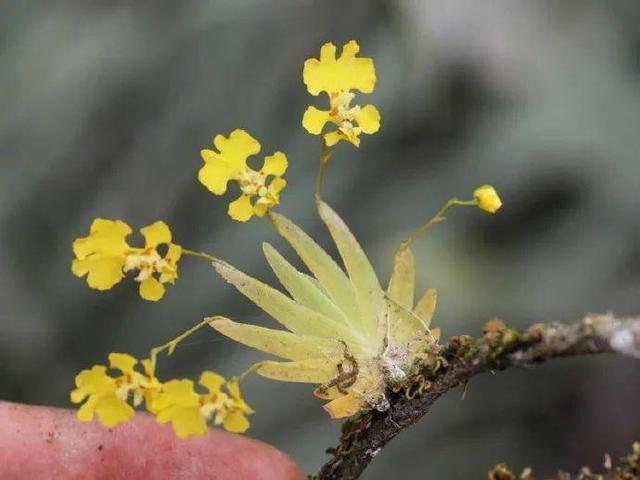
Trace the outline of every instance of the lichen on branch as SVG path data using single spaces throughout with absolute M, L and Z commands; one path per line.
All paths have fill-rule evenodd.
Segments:
M 640 478 L 640 442 L 633 443 L 633 451 L 628 455 L 619 459 L 616 465 L 609 454 L 604 454 L 604 461 L 602 467 L 596 468 L 591 468 L 586 466 L 582 467 L 578 473 L 574 475 L 560 469 L 553 477 L 546 477 L 546 480 L 634 480 Z M 490 470 L 487 476 L 488 480 L 535 480 L 541 478 L 535 476 L 533 470 L 529 467 L 524 468 L 518 476 L 506 464 L 499 464 Z
M 339 446 L 328 450 L 332 457 L 313 478 L 317 480 L 344 479 L 357 479 L 384 446 L 403 430 L 417 422 L 441 396 L 457 386 L 466 384 L 470 378 L 487 371 L 494 371 L 514 367 L 524 367 L 561 357 L 606 353 L 612 353 L 639 358 L 640 346 L 640 318 L 618 318 L 608 315 L 589 315 L 574 324 L 546 323 L 535 324 L 522 331 L 509 328 L 500 320 L 493 320 L 487 323 L 483 337 L 455 336 L 443 348 L 441 354 L 447 364 L 435 369 L 430 365 L 420 371 L 398 391 L 389 393 L 390 408 L 383 412 L 373 411 L 362 413 L 343 424 Z

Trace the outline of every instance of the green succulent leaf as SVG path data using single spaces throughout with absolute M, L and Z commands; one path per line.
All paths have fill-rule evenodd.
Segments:
M 297 270 L 268 243 L 263 243 L 263 250 L 269 264 L 281 283 L 287 290 L 296 302 L 328 317 L 343 323 L 348 323 L 344 314 L 320 288 L 318 283 L 314 282 L 312 278 Z
M 270 217 L 277 231 L 292 247 L 308 268 L 327 291 L 336 305 L 344 312 L 346 318 L 351 322 L 359 320 L 359 312 L 355 293 L 349 279 L 332 258 L 310 237 L 296 225 L 284 216 L 271 212 Z
M 271 329 L 254 325 L 239 323 L 225 318 L 221 318 L 210 321 L 211 326 L 224 335 L 252 348 L 289 360 L 298 360 L 319 357 L 330 357 L 341 356 L 345 345 L 338 340 L 326 338 L 296 334 L 282 330 Z M 351 345 L 351 349 L 356 349 L 356 345 Z
M 422 319 L 423 322 L 428 326 L 430 325 L 434 315 L 437 304 L 437 293 L 436 289 L 430 288 L 425 293 L 418 302 L 414 309 L 415 315 Z
M 415 284 L 415 270 L 413 253 L 409 247 L 401 248 L 397 252 L 394 258 L 393 270 L 390 279 L 387 292 L 390 297 L 401 306 L 409 310 L 413 308 Z
M 274 288 L 247 275 L 225 262 L 217 260 L 212 263 L 219 274 L 268 314 L 292 332 L 301 335 L 310 335 L 329 338 L 340 338 L 352 341 L 357 341 L 357 332 L 349 329 L 343 324 L 299 304 Z
M 381 288 L 376 274 L 366 255 L 353 235 L 341 218 L 326 204 L 320 201 L 318 205 L 319 214 L 327 226 L 343 260 L 356 296 L 360 313 L 360 321 L 364 332 L 371 338 L 378 338 L 379 325 L 386 321 L 384 313 L 384 293 Z
M 283 381 L 294 382 L 319 384 L 329 382 L 332 378 L 336 376 L 336 363 L 335 358 L 311 358 L 311 359 L 289 362 L 285 362 L 267 361 L 261 362 L 257 368 L 257 373 L 267 378 Z

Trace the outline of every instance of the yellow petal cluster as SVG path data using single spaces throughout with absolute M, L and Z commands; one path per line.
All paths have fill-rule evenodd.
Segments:
M 248 157 L 260 152 L 260 143 L 248 133 L 241 129 L 235 129 L 228 138 L 217 134 L 212 142 L 217 150 L 202 149 L 200 154 L 205 163 L 199 172 L 198 179 L 208 190 L 217 195 L 222 195 L 226 192 L 228 183 L 234 181 L 238 182 L 241 192 L 240 197 L 229 204 L 228 213 L 233 219 L 244 222 L 248 221 L 254 214 L 261 217 L 271 208 L 279 203 L 280 192 L 286 187 L 286 181 L 282 178 L 288 166 L 288 162 L 284 153 L 278 151 L 271 155 L 264 158 L 263 166 L 258 172 L 247 165 Z
M 82 421 L 92 421 L 96 414 L 104 427 L 111 427 L 128 420 L 134 415 L 134 408 L 127 402 L 131 399 L 134 406 L 140 405 L 144 398 L 149 406 L 159 390 L 160 385 L 155 379 L 149 360 L 143 360 L 144 374 L 134 369 L 139 361 L 128 354 L 113 353 L 109 355 L 110 368 L 119 371 L 121 375 L 113 376 L 107 375 L 107 367 L 102 365 L 95 365 L 90 369 L 81 371 L 76 377 L 76 388 L 71 393 L 71 402 L 76 403 L 83 403 L 78 412 L 78 418 Z
M 310 105 L 303 115 L 302 125 L 311 134 L 320 135 L 327 123 L 334 124 L 338 129 L 324 134 L 324 141 L 327 146 L 333 146 L 343 139 L 359 147 L 361 134 L 373 134 L 379 130 L 381 117 L 376 107 L 370 104 L 363 107 L 352 105 L 355 95 L 351 90 L 357 90 L 363 93 L 373 93 L 376 80 L 375 68 L 372 58 L 357 57 L 360 48 L 357 42 L 353 40 L 344 45 L 340 56 L 336 59 L 336 47 L 331 43 L 326 43 L 321 47 L 319 59 L 312 58 L 305 61 L 303 69 L 303 80 L 309 92 L 315 96 L 322 92 L 327 93 L 329 98 L 329 110 L 322 110 Z
M 228 380 L 212 371 L 203 371 L 198 384 L 206 389 L 206 393 L 196 393 L 193 381 L 186 379 L 175 379 L 162 383 L 156 378 L 152 362 L 148 360 L 142 360 L 144 372 L 136 371 L 137 359 L 127 354 L 111 353 L 109 356 L 110 368 L 121 373 L 116 376 L 108 375 L 106 366 L 96 365 L 90 369 L 81 371 L 76 377 L 76 389 L 71 392 L 71 402 L 82 403 L 77 415 L 81 421 L 91 422 L 96 414 L 100 422 L 106 427 L 112 427 L 133 417 L 135 413 L 134 407 L 141 405 L 144 399 L 147 410 L 156 416 L 158 423 L 171 423 L 177 436 L 183 438 L 206 433 L 208 423 L 223 425 L 226 430 L 233 432 L 245 432 L 249 427 L 247 416 L 255 412 L 242 398 L 237 379 Z
M 193 435 L 206 433 L 208 422 L 218 425 L 223 425 L 226 430 L 237 433 L 245 432 L 249 427 L 249 422 L 245 415 L 255 413 L 242 398 L 237 381 L 233 380 L 226 382 L 222 376 L 206 370 L 200 377 L 199 384 L 208 391 L 203 394 L 198 394 L 195 390 L 193 381 L 184 379 L 180 380 L 171 380 L 163 385 L 163 390 L 159 395 L 154 405 L 154 409 L 159 423 L 171 422 L 178 437 L 183 438 Z M 223 385 L 227 392 L 222 390 Z
M 474 190 L 474 198 L 479 208 L 489 213 L 493 214 L 497 212 L 497 210 L 501 208 L 502 202 L 494 187 L 490 185 L 483 185 Z
M 127 272 L 137 270 L 136 281 L 140 282 L 139 291 L 142 298 L 152 301 L 156 301 L 162 298 L 165 292 L 164 284 L 168 283 L 173 284 L 178 277 L 178 263 L 182 254 L 182 249 L 179 245 L 172 243 L 172 236 L 169 228 L 163 221 L 158 221 L 141 229 L 146 244 L 141 248 L 130 247 L 126 239 L 132 232 L 131 226 L 119 220 L 98 219 L 93 221 L 88 236 L 76 239 L 73 244 L 73 250 L 76 258 L 72 261 L 72 272 L 79 277 L 87 276 L 88 287 L 99 290 L 107 290 L 119 283 Z M 162 256 L 158 251 L 160 245 L 167 245 L 166 255 Z

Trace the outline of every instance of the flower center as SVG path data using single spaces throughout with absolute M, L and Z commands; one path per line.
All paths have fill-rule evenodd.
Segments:
M 260 172 L 247 168 L 246 168 L 239 172 L 236 178 L 239 183 L 241 190 L 245 195 L 256 196 L 264 196 L 267 192 L 267 188 L 265 185 L 265 175 Z
M 216 413 L 216 418 L 215 423 L 217 424 L 221 423 L 222 418 L 230 408 L 232 404 L 232 400 L 224 393 L 217 392 L 210 394 L 200 395 L 199 399 L 200 411 L 205 418 L 209 419 Z
M 136 390 L 139 386 L 139 382 L 134 379 L 132 374 L 126 373 L 123 375 L 115 379 L 116 390 L 115 393 L 116 397 L 126 402 L 130 393 L 130 392 Z
M 247 168 L 238 173 L 236 179 L 239 183 L 242 193 L 245 195 L 258 197 L 257 203 L 271 205 L 277 204 L 277 199 L 276 197 L 266 184 L 266 174 Z
M 342 90 L 338 92 L 333 92 L 329 95 L 331 108 L 330 113 L 332 120 L 338 127 L 338 133 L 344 135 L 349 139 L 355 141 L 361 132 L 361 128 L 354 125 L 354 121 L 361 110 L 361 106 L 351 106 L 351 101 L 355 98 L 355 94 L 349 91 Z
M 140 271 L 134 280 L 141 282 L 151 277 L 153 273 L 160 273 L 171 267 L 168 261 L 160 256 L 156 250 L 152 248 L 148 248 L 146 249 L 135 249 L 126 253 L 125 263 L 123 271 L 128 272 L 136 269 Z
M 351 101 L 355 98 L 355 94 L 349 91 L 342 90 L 338 92 L 332 92 L 330 95 L 330 107 L 331 105 L 330 115 L 339 123 L 346 121 L 352 122 L 356 116 L 360 111 L 360 106 L 351 106 Z

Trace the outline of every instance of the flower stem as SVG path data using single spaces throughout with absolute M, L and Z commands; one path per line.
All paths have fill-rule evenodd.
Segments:
M 437 224 L 446 220 L 445 213 L 454 206 L 477 206 L 477 200 L 464 201 L 454 197 L 446 202 L 446 204 L 429 220 L 417 229 L 405 240 L 401 243 L 397 251 L 396 255 L 400 252 L 407 248 L 418 238 L 424 234 Z
M 326 170 L 328 166 L 332 159 L 333 154 L 330 149 L 326 144 L 323 138 L 321 136 L 321 144 L 320 161 L 318 173 L 316 183 L 316 190 L 315 194 L 316 198 L 316 202 L 320 201 L 322 189 L 324 182 L 326 174 Z
M 219 259 L 211 255 L 204 252 L 198 252 L 182 248 L 182 252 L 183 254 L 189 256 L 200 258 L 211 261 L 215 261 Z
M 213 321 L 224 317 L 217 316 L 205 318 L 203 321 L 166 343 L 157 347 L 152 348 L 150 352 L 150 358 L 153 370 L 155 371 L 157 360 L 157 355 L 167 349 L 167 355 L 171 355 L 174 351 L 178 344 L 180 342 L 201 328 L 206 325 L 210 325 L 212 321 Z
M 252 373 L 257 371 L 264 362 L 259 362 L 252 365 L 246 370 L 240 374 L 233 377 L 229 380 L 234 380 L 238 382 L 239 383 L 243 381 L 246 376 Z

